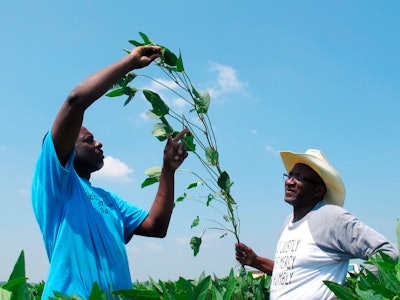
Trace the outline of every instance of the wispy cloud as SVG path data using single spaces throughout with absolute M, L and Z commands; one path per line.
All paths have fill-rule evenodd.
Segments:
M 250 132 L 252 135 L 257 135 L 258 133 L 259 132 L 255 129 L 251 129 Z
M 149 242 L 147 241 L 143 243 L 144 248 L 143 249 L 147 251 L 154 252 L 161 252 L 165 249 L 164 248 L 160 243 L 153 242 Z
M 210 60 L 208 71 L 217 75 L 216 77 L 210 81 L 199 84 L 196 88 L 200 91 L 207 91 L 212 99 L 213 100 L 223 100 L 225 95 L 231 93 L 241 93 L 247 95 L 246 90 L 247 83 L 240 80 L 236 70 L 230 66 L 220 64 Z M 182 91 L 173 80 L 156 78 L 156 81 L 152 81 L 148 84 L 141 87 L 140 89 L 148 89 L 158 94 L 168 106 L 176 112 L 179 113 L 184 111 L 189 104 L 184 100 L 172 92 L 171 91 L 172 89 L 182 94 Z M 148 120 L 149 116 L 144 112 L 140 115 L 140 119 L 144 120 Z M 203 86 L 203 89 L 200 89 L 199 86 Z
M 131 243 L 127 245 L 127 251 L 137 253 L 141 253 L 145 252 L 146 253 L 150 252 L 155 253 L 159 253 L 164 251 L 164 246 L 159 243 L 155 242 L 147 241 L 143 241 L 145 242 L 140 243 L 140 245 L 136 244 L 134 245 Z
M 208 90 L 211 96 L 216 98 L 224 94 L 234 92 L 245 93 L 245 88 L 247 85 L 247 83 L 239 80 L 236 70 L 230 66 L 220 64 L 216 62 L 210 61 L 210 72 L 217 72 L 217 76 L 216 80 Z
M 266 145 L 265 148 L 266 151 L 270 153 L 276 154 L 276 152 L 272 146 L 268 145 Z
M 95 178 L 112 180 L 114 181 L 118 181 L 122 183 L 127 183 L 132 181 L 131 177 L 130 179 L 130 173 L 131 175 L 134 171 L 130 168 L 124 163 L 117 159 L 110 156 L 106 156 L 104 159 L 104 165 L 102 169 L 97 172 L 93 173 L 93 177 Z

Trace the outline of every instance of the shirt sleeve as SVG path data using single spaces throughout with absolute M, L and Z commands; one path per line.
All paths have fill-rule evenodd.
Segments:
M 314 214 L 319 218 L 313 218 L 312 223 L 313 223 L 312 230 L 321 248 L 323 248 L 332 256 L 337 259 L 348 259 L 359 258 L 367 261 L 369 255 L 374 255 L 380 250 L 397 261 L 398 257 L 398 251 L 392 243 L 384 236 L 364 223 L 344 209 L 335 205 L 325 205 L 319 208 L 322 211 L 318 214 Z M 325 226 L 321 226 L 321 222 L 324 222 Z
M 51 134 L 47 134 L 43 142 L 42 148 L 36 164 L 31 186 L 32 205 L 35 216 L 43 235 L 47 252 L 49 256 L 53 251 L 58 230 L 59 222 L 63 213 L 64 203 L 70 199 L 69 195 L 71 182 L 71 175 L 74 171 L 73 166 L 73 152 L 65 167 L 61 165 L 58 159 Z
M 48 199 L 52 199 L 55 201 L 62 201 L 69 198 L 65 197 L 69 190 L 68 187 L 71 183 L 71 173 L 74 172 L 73 160 L 74 154 L 72 152 L 64 168 L 60 163 L 55 148 L 50 129 L 50 131 L 46 136 L 43 143 L 41 152 L 37 161 L 34 174 L 33 183 L 33 193 L 42 193 L 46 195 Z
M 114 193 L 109 191 L 109 192 L 115 200 L 123 223 L 124 231 L 124 239 L 126 244 L 129 242 L 133 235 L 133 233 L 137 228 L 144 220 L 148 215 L 148 211 L 145 210 L 135 205 L 124 200 Z

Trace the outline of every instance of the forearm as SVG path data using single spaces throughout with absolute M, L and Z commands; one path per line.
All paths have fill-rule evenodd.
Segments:
M 168 141 L 164 149 L 163 165 L 160 177 L 159 186 L 155 199 L 147 217 L 136 230 L 135 233 L 140 235 L 158 237 L 164 237 L 166 236 L 174 205 L 174 194 L 175 172 L 185 159 L 187 155 L 183 142 L 180 141 L 188 130 L 184 129 L 173 138 L 168 135 Z
M 120 78 L 129 72 L 137 67 L 132 56 L 128 55 L 127 56 L 95 73 L 90 76 L 83 81 L 77 86 L 73 90 L 70 94 L 67 100 L 70 102 L 70 105 L 75 105 L 84 109 L 88 107 L 95 101 L 105 94 Z
M 149 212 L 149 218 L 152 224 L 152 231 L 151 235 L 158 237 L 165 237 L 167 233 L 168 228 L 174 206 L 174 193 L 175 171 L 163 166 L 160 177 L 159 186 L 154 202 Z
M 273 265 L 274 267 L 274 261 L 270 259 L 263 257 L 257 255 L 253 261 L 249 265 L 269 275 L 272 275 Z
M 61 163 L 64 163 L 66 159 L 72 151 L 82 125 L 85 110 L 94 102 L 106 93 L 117 81 L 134 67 L 131 56 L 126 56 L 119 61 L 97 72 L 90 76 L 73 89 L 62 106 L 56 117 L 52 130 L 52 134 L 55 146 Z

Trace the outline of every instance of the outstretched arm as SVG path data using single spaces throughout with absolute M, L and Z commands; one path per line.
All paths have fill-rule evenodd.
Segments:
M 188 155 L 184 147 L 184 143 L 180 141 L 189 130 L 185 129 L 174 138 L 168 137 L 168 141 L 164 150 L 163 165 L 160 177 L 159 187 L 154 201 L 148 215 L 138 228 L 135 230 L 134 234 L 145 236 L 158 237 L 165 237 L 167 233 L 168 228 L 174 205 L 174 183 L 175 179 L 174 177 L 176 169 L 179 167 Z
M 249 247 L 246 245 L 242 243 L 236 243 L 235 246 L 236 259 L 243 265 L 248 265 L 257 269 L 269 275 L 272 275 L 273 265 L 274 267 L 274 261 L 270 259 L 259 256 Z
M 130 54 L 117 62 L 97 72 L 90 76 L 73 89 L 63 104 L 57 115 L 52 128 L 52 135 L 58 157 L 62 165 L 64 165 L 73 149 L 81 127 L 85 110 L 94 102 L 102 96 L 123 76 L 134 69 L 142 68 L 150 64 L 153 60 L 159 56 L 161 52 L 161 48 L 157 46 L 140 46 L 133 49 Z

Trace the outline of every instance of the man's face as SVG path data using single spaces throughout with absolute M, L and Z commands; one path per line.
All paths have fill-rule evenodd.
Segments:
M 322 180 L 316 172 L 312 169 L 306 165 L 302 164 L 296 164 L 293 168 L 289 173 L 289 177 L 285 181 L 285 188 L 284 201 L 296 208 L 312 206 L 321 201 L 324 194 L 325 194 L 326 190 L 325 186 Z
M 102 168 L 104 164 L 104 157 L 102 149 L 102 144 L 94 140 L 94 136 L 84 127 L 82 127 L 79 134 L 78 138 L 75 144 L 75 153 L 74 164 L 76 169 L 82 171 L 90 173 L 94 172 Z

